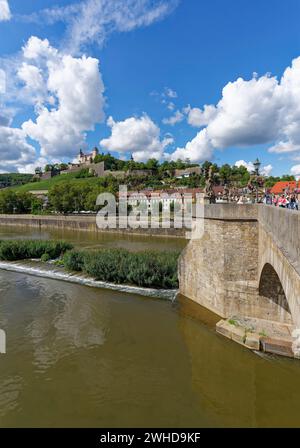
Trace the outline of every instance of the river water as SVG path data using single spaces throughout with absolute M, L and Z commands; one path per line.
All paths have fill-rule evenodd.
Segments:
M 274 357 L 261 357 L 216 334 L 213 328 L 217 317 L 184 298 L 175 303 L 93 288 L 9 272 L 0 271 L 0 327 L 7 333 L 7 355 L 0 355 L 0 427 L 62 426 L 133 427 L 165 426 L 169 427 L 262 426 L 300 426 L 300 361 Z M 122 247 L 148 245 L 142 238 L 129 243 L 116 236 L 116 244 Z M 158 243 L 151 238 L 151 245 L 182 247 L 183 242 L 163 239 Z M 33 232 L 25 229 L 10 233 L 10 237 L 28 237 Z M 82 231 L 79 237 L 82 245 L 90 245 Z M 4 228 L 0 239 L 8 234 Z
M 43 230 L 27 227 L 22 227 L 0 226 L 0 239 L 62 239 L 70 242 L 76 246 L 85 249 L 99 249 L 107 247 L 124 248 L 133 251 L 153 250 L 158 251 L 167 251 L 182 250 L 187 243 L 187 240 L 180 238 L 156 237 L 152 236 L 136 235 L 108 232 L 99 232 L 99 233 L 84 231 L 76 231 L 64 229 L 51 229 Z

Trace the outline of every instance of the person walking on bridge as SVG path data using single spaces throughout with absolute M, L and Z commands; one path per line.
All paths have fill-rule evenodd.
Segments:
M 282 208 L 285 208 L 286 207 L 288 202 L 287 199 L 286 199 L 284 194 L 282 194 L 280 198 L 278 200 L 278 206 Z

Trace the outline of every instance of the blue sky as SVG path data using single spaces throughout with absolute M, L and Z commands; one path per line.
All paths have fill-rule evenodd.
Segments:
M 80 146 L 89 147 L 95 145 L 126 159 L 132 152 L 137 161 L 153 156 L 161 158 L 188 158 L 193 161 L 213 160 L 218 163 L 252 162 L 258 155 L 267 172 L 276 175 L 284 173 L 300 174 L 300 63 L 299 0 L 251 0 L 122 0 L 108 1 L 86 0 L 79 2 L 72 0 L 8 0 L 10 15 L 1 13 L 5 0 L 0 0 L 0 67 L 6 78 L 6 92 L 0 91 L 0 171 L 32 170 L 34 166 L 48 161 L 69 160 L 75 157 Z M 66 81 L 67 76 L 77 93 L 85 97 L 86 101 L 77 102 Z M 294 59 L 295 64 L 281 81 L 282 76 Z M 33 73 L 41 78 L 32 83 Z M 32 58 L 32 46 L 37 50 Z M 82 11 L 89 11 L 83 19 Z M 48 47 L 42 44 L 48 39 Z M 210 106 L 205 113 L 204 105 Z M 84 57 L 91 57 L 90 63 Z

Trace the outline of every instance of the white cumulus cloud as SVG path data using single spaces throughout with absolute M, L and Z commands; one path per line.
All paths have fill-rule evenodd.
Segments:
M 17 72 L 18 77 L 24 84 L 24 88 L 21 94 L 26 98 L 29 103 L 31 102 L 34 104 L 42 102 L 47 96 L 47 86 L 42 71 L 39 67 L 23 62 L 19 68 Z
M 187 112 L 188 117 L 187 120 L 190 125 L 194 127 L 200 127 L 208 125 L 208 124 L 215 115 L 216 114 L 216 110 L 215 106 L 211 105 L 204 105 L 204 109 L 202 110 L 198 108 L 192 108 L 189 106 L 184 110 L 186 114 Z
M 202 162 L 206 160 L 210 160 L 212 158 L 214 149 L 207 135 L 207 130 L 203 128 L 196 136 L 196 137 L 186 144 L 185 148 L 177 148 L 170 156 L 171 160 L 176 160 L 180 159 L 183 160 L 188 159 L 192 162 L 198 162 L 198 161 Z
M 41 148 L 41 156 L 46 157 L 65 157 L 74 155 L 74 153 L 84 141 L 86 131 L 93 130 L 96 123 L 103 121 L 104 117 L 104 99 L 103 95 L 104 87 L 99 69 L 99 61 L 94 58 L 84 56 L 77 58 L 59 52 L 51 46 L 47 40 L 41 40 L 37 38 L 31 38 L 23 49 L 24 61 L 17 72 L 18 76 L 25 84 L 24 89 L 37 94 L 40 101 L 36 110 L 37 117 L 35 121 L 31 119 L 23 123 L 22 129 L 28 136 L 39 143 Z
M 0 95 L 2 95 L 6 93 L 6 74 L 4 70 L 0 69 Z
M 300 164 L 296 165 L 292 166 L 292 167 L 290 171 L 292 175 L 294 175 L 298 180 L 300 177 Z
M 11 18 L 11 13 L 8 1 L 6 0 L 0 0 L 0 21 L 9 21 Z
M 33 146 L 29 144 L 26 140 L 26 136 L 24 132 L 20 129 L 14 128 L 0 124 L 0 171 L 3 172 L 17 171 L 23 165 L 34 161 L 36 156 L 36 152 Z
M 120 153 L 126 153 L 131 152 L 135 160 L 140 161 L 150 158 L 160 159 L 162 157 L 164 150 L 174 140 L 169 136 L 161 139 L 159 127 L 146 115 L 139 117 L 131 117 L 119 122 L 114 121 L 112 117 L 109 117 L 107 123 L 111 130 L 111 137 L 100 140 L 100 145 L 109 151 L 114 151 Z
M 270 144 L 269 152 L 282 153 L 299 151 L 300 147 L 300 56 L 292 61 L 292 65 L 285 70 L 280 80 L 267 74 L 259 77 L 255 74 L 251 80 L 245 80 L 239 77 L 235 82 L 230 82 L 223 88 L 222 97 L 216 106 L 212 105 L 206 105 L 203 110 L 197 108 L 188 110 L 188 121 L 194 126 L 205 126 L 207 148 L 222 149 L 229 147 L 247 147 L 260 144 Z M 201 161 L 204 152 L 202 144 L 199 148 L 198 160 Z M 195 147 L 192 143 L 193 157 L 196 161 Z M 204 139 L 199 136 L 200 141 Z M 200 135 L 204 135 L 201 130 Z
M 235 166 L 240 167 L 240 166 L 244 166 L 250 173 L 256 170 L 255 169 L 253 162 L 247 162 L 243 160 L 240 160 L 235 162 Z M 268 165 L 261 167 L 260 172 L 263 176 L 270 176 L 271 173 L 273 169 L 273 165 L 269 164 Z
M 254 171 L 254 166 L 253 162 L 247 162 L 243 160 L 239 160 L 235 162 L 235 166 L 238 167 L 242 166 L 246 168 L 250 173 L 253 171 Z
M 270 164 L 267 165 L 262 167 L 261 172 L 261 174 L 268 177 L 269 176 L 270 176 L 273 169 L 273 166 Z
M 173 126 L 178 123 L 182 121 L 184 119 L 184 115 L 181 111 L 177 110 L 171 117 L 167 118 L 165 118 L 162 120 L 164 124 L 170 125 Z

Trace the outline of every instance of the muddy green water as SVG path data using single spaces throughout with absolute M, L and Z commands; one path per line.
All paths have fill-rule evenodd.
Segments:
M 47 279 L 0 271 L 0 327 L 7 332 L 7 355 L 0 355 L 0 427 L 19 427 L 48 426 L 146 427 L 161 426 L 175 427 L 258 426 L 300 426 L 300 362 L 283 358 L 269 357 L 263 358 L 217 335 L 214 330 L 215 316 L 183 298 L 175 304 L 168 302 L 85 287 Z M 145 246 L 147 242 L 138 240 L 132 244 Z M 82 244 L 90 244 L 83 240 L 86 234 L 79 233 Z
M 0 226 L 0 239 L 63 239 L 69 241 L 79 248 L 100 249 L 104 247 L 124 248 L 133 251 L 154 250 L 163 251 L 182 250 L 187 243 L 187 240 L 180 238 L 159 237 L 127 234 L 106 232 L 99 232 L 77 231 L 62 229 L 51 229 L 43 230 L 27 227 L 22 227 Z

